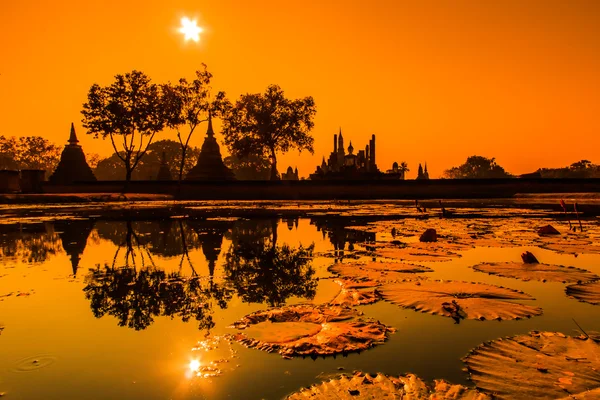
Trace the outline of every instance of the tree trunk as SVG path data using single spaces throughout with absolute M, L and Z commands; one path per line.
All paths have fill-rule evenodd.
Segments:
M 179 171 L 179 176 L 178 180 L 180 184 L 183 178 L 183 171 L 185 163 L 187 151 L 187 145 L 186 147 L 182 147 L 182 156 Z
M 129 189 L 132 176 L 132 170 L 131 166 L 130 157 L 127 157 L 126 160 L 125 164 L 126 170 L 125 184 L 123 189 L 123 193 L 126 193 Z
M 271 149 L 271 173 L 270 180 L 279 180 L 277 168 L 277 163 L 276 154 L 274 149 Z

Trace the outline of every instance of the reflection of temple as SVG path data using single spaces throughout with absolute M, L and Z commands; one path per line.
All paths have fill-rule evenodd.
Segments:
M 327 160 L 323 157 L 321 165 L 317 167 L 316 172 L 310 175 L 310 180 L 349 179 L 400 179 L 399 174 L 388 173 L 384 174 L 379 171 L 376 162 L 376 156 L 375 137 L 374 133 L 365 148 L 360 150 L 354 155 L 354 148 L 350 142 L 346 152 L 344 145 L 344 140 L 341 129 L 338 135 L 334 135 L 334 147 Z
M 94 227 L 94 221 L 90 220 L 74 220 L 72 221 L 58 221 L 54 222 L 54 228 L 61 240 L 64 251 L 70 256 L 73 275 L 76 276 L 80 260 L 86 246 L 88 238 Z
M 209 276 L 213 278 L 216 265 L 221 249 L 224 235 L 226 234 L 234 223 L 230 221 L 199 220 L 197 221 L 187 221 L 188 224 L 198 236 L 202 251 L 208 263 L 209 272 Z
M 348 250 L 352 250 L 355 243 L 372 243 L 376 241 L 376 234 L 373 232 L 367 232 L 363 231 L 346 229 L 346 226 L 350 226 L 355 223 L 351 221 L 341 219 L 311 218 L 311 224 L 316 226 L 318 231 L 322 232 L 324 238 L 327 237 L 333 246 L 335 255 L 343 258 L 347 243 Z
M 298 229 L 299 219 L 300 218 L 294 217 L 287 217 L 289 218 L 284 218 L 283 221 L 285 221 L 287 225 L 288 230 L 292 231 L 295 227 L 296 231 Z
M 56 169 L 49 179 L 49 182 L 56 184 L 70 184 L 77 181 L 95 181 L 96 179 L 91 169 L 86 161 L 84 152 L 78 142 L 73 124 L 71 124 L 71 128 L 69 142 L 65 147 L 61 155 L 60 161 Z
M 212 124 L 212 118 L 209 113 L 208 127 L 206 135 L 197 163 L 188 173 L 185 180 L 201 181 L 210 180 L 235 180 L 234 174 L 232 170 L 225 166 L 222 159 L 219 146 L 215 137 Z

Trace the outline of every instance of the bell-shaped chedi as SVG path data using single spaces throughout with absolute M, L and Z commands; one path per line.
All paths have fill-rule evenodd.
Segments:
M 75 277 L 79 266 L 79 262 L 86 247 L 88 238 L 94 228 L 95 222 L 92 220 L 60 220 L 55 222 L 54 223 L 54 228 L 61 240 L 63 248 L 67 255 L 70 257 L 73 275 Z
M 73 123 L 72 122 L 69 140 L 62 153 L 60 161 L 56 169 L 49 179 L 49 182 L 55 184 L 71 184 L 80 181 L 97 181 L 91 169 L 87 163 L 84 152 L 78 142 Z
M 160 167 L 157 176 L 157 180 L 160 181 L 168 181 L 172 180 L 172 175 L 166 160 L 166 152 L 163 151 L 162 154 Z
M 188 173 L 185 180 L 192 181 L 201 181 L 230 180 L 235 180 L 234 174 L 232 170 L 225 166 L 222 159 L 219 146 L 215 137 L 214 134 L 211 115 L 209 114 L 207 135 L 202 146 L 200 154 L 197 163 Z

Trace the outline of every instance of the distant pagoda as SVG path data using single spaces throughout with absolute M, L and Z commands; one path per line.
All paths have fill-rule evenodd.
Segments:
M 157 180 L 162 181 L 168 181 L 172 180 L 172 175 L 166 160 L 166 152 L 163 151 L 162 154 L 160 167 L 157 176 Z
M 207 133 L 196 165 L 187 173 L 186 180 L 191 181 L 204 181 L 227 180 L 235 180 L 234 174 L 232 170 L 225 166 L 222 159 L 219 146 L 214 134 L 211 115 L 209 114 Z
M 97 181 L 91 169 L 86 161 L 85 155 L 80 145 L 78 145 L 78 141 L 73 123 L 72 122 L 69 140 L 67 144 L 62 152 L 60 161 L 53 174 L 49 177 L 49 182 L 55 184 L 71 184 L 78 181 Z

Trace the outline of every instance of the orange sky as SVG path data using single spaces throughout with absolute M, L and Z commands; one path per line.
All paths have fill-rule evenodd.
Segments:
M 80 110 L 92 83 L 111 84 L 114 75 L 139 68 L 158 82 L 175 81 L 180 77 L 192 77 L 195 69 L 204 61 L 214 75 L 214 86 L 234 100 L 242 93 L 263 91 L 271 83 L 279 84 L 290 97 L 314 96 L 318 108 L 315 124 L 315 155 L 291 153 L 279 159 L 279 167 L 296 166 L 304 177 L 332 150 L 333 135 L 341 125 L 347 142 L 351 138 L 355 148 L 363 148 L 372 133 L 377 134 L 377 162 L 381 170 L 389 169 L 393 161 L 407 161 L 414 178 L 418 163 L 427 161 L 432 178 L 474 154 L 493 157 L 512 174 L 530 172 L 541 166 L 560 167 L 584 158 L 600 164 L 600 0 L 505 0 L 501 1 L 467 0 L 412 1 L 408 0 L 253 0 L 158 1 L 154 0 L 54 1 L 0 0 L 0 135 L 41 135 L 62 145 L 68 137 L 70 122 L 74 120 L 84 151 L 110 155 L 110 141 L 95 140 L 83 133 Z M 177 29 L 181 16 L 196 18 L 205 29 L 200 44 L 184 43 Z M 198 134 L 192 144 L 200 147 L 203 138 Z M 175 139 L 175 135 L 165 132 L 158 137 Z

